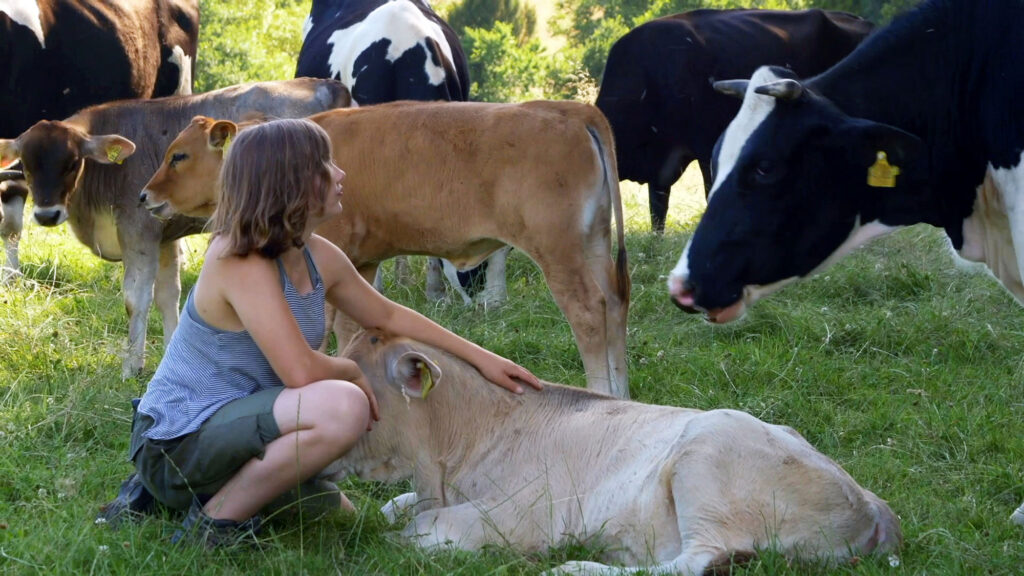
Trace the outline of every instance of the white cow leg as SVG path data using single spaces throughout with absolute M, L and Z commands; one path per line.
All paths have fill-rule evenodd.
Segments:
M 466 291 L 461 286 L 458 276 L 458 271 L 450 261 L 437 258 L 429 258 L 430 262 L 436 262 L 442 267 L 443 273 L 453 291 L 462 298 L 464 306 L 472 306 L 472 299 Z M 441 290 L 441 296 L 444 297 L 444 288 L 442 285 Z M 430 286 L 428 282 L 428 298 L 430 294 Z
M 455 506 L 431 509 L 416 515 L 414 519 L 400 532 L 402 536 L 420 547 L 428 549 L 451 546 L 466 550 L 477 550 L 489 542 L 487 539 L 488 521 L 475 503 L 470 502 Z M 496 535 L 490 542 L 496 543 L 502 540 Z
M 1018 270 L 1024 282 L 1024 153 L 1016 168 L 1002 169 L 995 169 L 989 168 L 989 172 L 995 185 L 1001 194 L 1009 224 L 1013 248 L 1018 266 Z M 1015 295 L 1021 303 L 1021 295 Z
M 565 563 L 554 569 L 545 572 L 543 576 L 552 575 L 583 575 L 587 576 L 608 575 L 626 575 L 640 573 L 658 575 L 701 576 L 718 555 L 713 552 L 686 552 L 669 562 L 643 567 L 621 567 L 586 561 L 573 561 Z
M 381 508 L 381 512 L 387 519 L 389 523 L 395 523 L 399 517 L 414 507 L 419 500 L 419 498 L 415 492 L 409 492 L 398 496 L 390 500 Z
M 487 260 L 487 267 L 485 279 L 485 288 L 483 293 L 480 298 L 485 308 L 497 306 L 507 301 L 506 269 L 506 263 L 508 255 L 511 250 L 511 246 L 506 246 L 493 253 Z
M 1024 527 L 1024 503 L 1022 503 L 1013 513 L 1010 518 L 1011 522 L 1020 526 Z
M 427 260 L 426 279 L 426 296 L 428 300 L 435 302 L 443 300 L 446 294 L 443 278 L 447 273 L 445 263 L 442 259 L 430 256 Z M 447 266 L 454 268 L 449 262 Z M 454 285 L 458 285 L 457 279 Z
M 157 274 L 158 258 L 147 257 L 144 253 L 139 252 L 139 246 L 132 246 L 124 251 L 123 257 L 124 271 L 123 286 L 125 307 L 129 317 L 128 349 L 122 364 L 122 377 L 126 379 L 138 375 L 143 366 L 147 327 L 148 312 L 153 300 L 153 290 Z
M 0 281 L 6 281 L 20 272 L 19 249 L 20 238 L 23 227 L 23 218 L 25 202 L 20 196 L 15 198 L 3 204 L 2 211 L 3 219 L 0 223 L 0 235 L 3 239 L 5 251 L 5 262 L 0 272 Z
M 395 284 L 399 286 L 407 286 L 411 284 L 411 274 L 408 256 L 402 256 L 394 257 L 394 264 Z
M 155 285 L 155 299 L 156 305 L 162 316 L 164 333 L 163 338 L 165 345 L 169 342 L 171 337 L 177 326 L 179 318 L 179 306 L 181 291 L 179 271 L 181 253 L 178 239 L 161 245 L 159 264 Z

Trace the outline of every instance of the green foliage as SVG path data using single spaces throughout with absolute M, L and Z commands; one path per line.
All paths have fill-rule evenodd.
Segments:
M 309 12 L 310 0 L 247 0 L 243 10 L 233 0 L 200 0 L 201 18 L 195 92 L 203 92 L 244 82 L 286 79 L 294 76 L 296 62 L 302 41 L 301 35 L 302 25 Z
M 534 34 L 537 22 L 536 10 L 532 5 L 524 3 L 520 0 L 463 0 L 451 6 L 446 19 L 457 35 L 464 38 L 467 28 L 491 29 L 497 21 L 511 24 L 513 36 L 522 44 L 527 42 Z
M 495 22 L 492 29 L 466 28 L 463 43 L 470 62 L 470 76 L 472 80 L 471 95 L 474 100 L 493 102 L 514 102 L 544 97 L 543 86 L 548 63 L 538 39 L 531 39 L 521 44 L 511 24 L 504 22 Z

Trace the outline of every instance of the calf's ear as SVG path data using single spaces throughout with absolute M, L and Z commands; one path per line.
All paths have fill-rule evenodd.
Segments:
M 120 164 L 135 152 L 136 147 L 133 142 L 119 135 L 102 135 L 89 137 L 85 142 L 82 150 L 85 156 L 91 159 L 104 164 Z
M 404 396 L 425 399 L 432 390 L 437 387 L 442 377 L 442 372 L 437 365 L 423 354 L 415 351 L 408 351 L 394 357 L 388 365 L 387 376 L 389 384 L 399 390 Z
M 210 148 L 226 152 L 229 146 L 231 141 L 237 133 L 237 125 L 230 121 L 222 120 L 214 123 L 210 129 L 208 141 Z
M 20 147 L 15 139 L 0 139 L 0 169 L 5 169 L 17 162 L 20 157 Z
M 850 135 L 849 142 L 855 143 L 851 149 L 857 156 L 856 161 L 862 162 L 865 166 L 869 166 L 876 162 L 879 152 L 885 152 L 889 162 L 895 165 L 908 165 L 920 159 L 924 151 L 924 146 L 921 139 L 910 133 L 889 125 L 867 121 L 857 121 L 847 131 Z

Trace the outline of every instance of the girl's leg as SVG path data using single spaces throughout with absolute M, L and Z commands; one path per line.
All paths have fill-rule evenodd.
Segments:
M 282 435 L 267 445 L 263 459 L 250 459 L 204 506 L 205 514 L 215 519 L 245 520 L 255 515 L 265 505 L 284 492 L 311 477 L 349 450 L 366 430 L 369 422 L 369 405 L 365 394 L 354 384 L 337 380 L 324 380 L 299 388 L 288 388 L 281 392 L 275 401 L 272 411 Z

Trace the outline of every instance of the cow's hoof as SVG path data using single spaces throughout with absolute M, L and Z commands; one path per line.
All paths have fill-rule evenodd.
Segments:
M 128 380 L 136 377 L 141 373 L 143 365 L 142 360 L 134 359 L 130 357 L 126 357 L 123 361 L 122 370 L 122 380 Z
M 544 572 L 541 576 L 553 576 L 574 575 L 572 576 L 599 574 L 606 574 L 610 573 L 610 567 L 604 564 L 586 561 L 570 561 L 550 570 Z
M 1010 520 L 1011 522 L 1020 526 L 1024 527 L 1024 504 L 1023 504 L 1015 510 L 1011 515 Z

